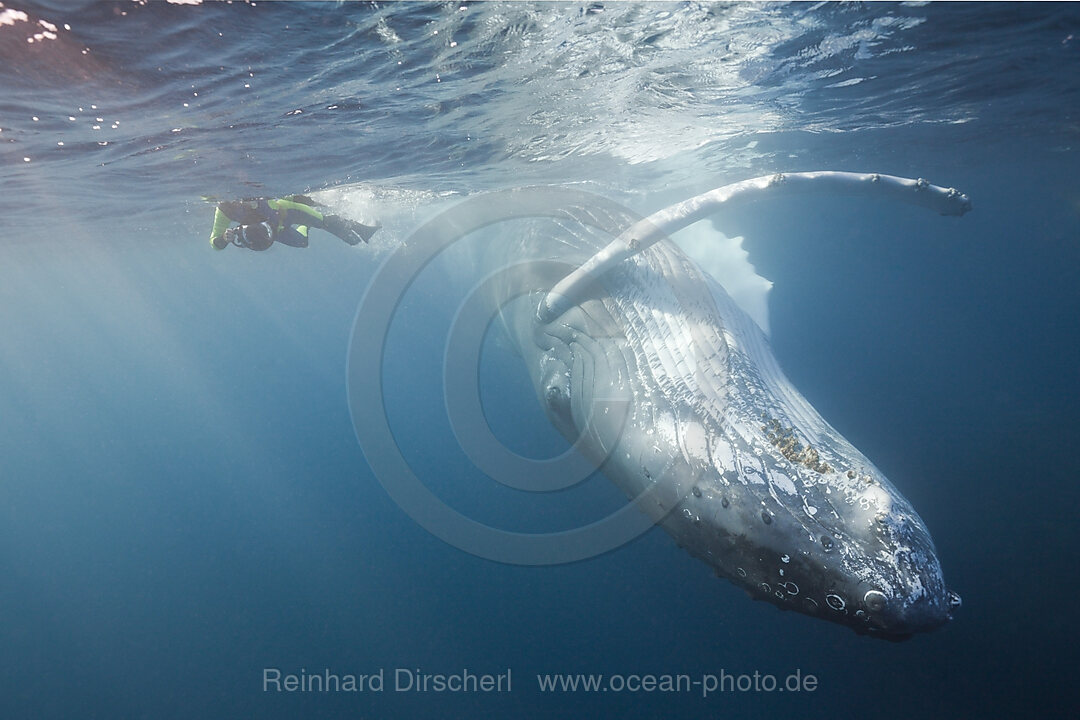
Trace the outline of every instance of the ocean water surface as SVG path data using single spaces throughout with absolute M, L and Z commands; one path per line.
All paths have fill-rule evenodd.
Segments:
M 1063 714 L 1076 705 L 1077 429 L 1080 425 L 1080 7 L 1074 4 L 994 4 L 81 2 L 2 0 L 0 33 L 0 718 L 792 717 L 1002 717 Z M 655 529 L 614 551 L 574 564 L 532 568 L 469 556 L 429 534 L 391 499 L 364 459 L 349 412 L 347 354 L 356 310 L 379 266 L 424 222 L 477 193 L 529 185 L 581 188 L 645 214 L 710 188 L 759 175 L 824 169 L 877 172 L 922 179 L 969 194 L 974 210 L 958 219 L 885 203 L 819 196 L 745 205 L 715 219 L 769 281 L 772 349 L 796 387 L 897 485 L 929 526 L 949 585 L 965 599 L 951 624 L 896 644 L 751 600 Z M 386 351 L 385 395 L 394 436 L 424 483 L 460 511 L 490 525 L 531 532 L 581 525 L 617 508 L 624 498 L 600 476 L 564 495 L 526 496 L 485 480 L 458 446 L 443 405 L 442 349 L 461 294 L 478 280 L 449 263 L 428 268 L 402 300 Z M 212 199 L 309 193 L 343 216 L 384 225 L 369 245 L 350 247 L 315 229 L 309 249 L 211 250 Z M 544 458 L 566 448 L 545 417 L 514 353 L 493 339 L 483 353 L 480 386 L 494 434 L 518 452 Z M 536 676 L 557 673 L 601 676 L 814 675 L 813 691 L 542 691 Z M 395 691 L 395 672 L 512 674 L 509 692 Z M 385 674 L 385 689 L 359 692 L 280 691 L 264 682 L 268 668 L 299 676 Z

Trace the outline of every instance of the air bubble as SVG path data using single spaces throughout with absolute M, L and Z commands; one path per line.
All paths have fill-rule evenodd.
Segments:
M 887 604 L 887 598 L 885 594 L 877 590 L 871 590 L 866 592 L 863 599 L 864 603 L 869 610 L 873 612 L 879 612 L 885 608 Z
M 948 603 L 950 611 L 958 609 L 962 606 L 962 600 L 960 595 L 951 590 L 947 592 Z

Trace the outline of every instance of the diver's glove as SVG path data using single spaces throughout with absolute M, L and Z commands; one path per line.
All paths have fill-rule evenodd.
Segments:
M 222 250 L 230 244 L 230 241 L 223 235 L 219 235 L 211 238 L 210 242 L 212 246 L 215 250 Z

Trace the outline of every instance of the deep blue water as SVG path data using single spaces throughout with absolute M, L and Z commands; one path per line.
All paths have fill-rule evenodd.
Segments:
M 3 1 L 29 15 L 0 26 L 0 638 L 0 718 L 387 717 L 998 717 L 1063 714 L 1075 706 L 1078 472 L 1075 434 L 1080 425 L 1080 161 L 1080 12 L 1075 4 L 674 5 L 582 4 L 32 3 Z M 973 198 L 974 211 L 958 220 L 888 205 L 816 198 L 736 209 L 717 222 L 728 235 L 743 235 L 758 272 L 775 282 L 771 297 L 772 346 L 794 384 L 911 499 L 933 534 L 947 579 L 965 603 L 949 626 L 895 645 L 750 600 L 656 530 L 603 557 L 547 569 L 501 565 L 467 555 L 431 536 L 395 505 L 370 471 L 354 435 L 346 397 L 346 352 L 356 308 L 380 262 L 424 220 L 464 195 L 523 184 L 581 183 L 644 212 L 714 186 L 766 173 L 816 169 L 879 171 L 957 187 Z M 599 478 L 566 505 L 486 485 L 456 445 L 442 406 L 441 354 L 457 291 L 472 280 L 432 271 L 408 297 L 388 344 L 387 414 L 405 452 L 429 485 L 473 517 L 527 531 L 583 521 L 610 510 L 620 497 Z M 384 222 L 372 245 L 352 248 L 314 230 L 311 248 L 213 252 L 206 244 L 213 208 L 200 198 L 315 191 L 343 213 Z M 360 673 L 399 667 L 513 673 L 512 693 L 263 693 L 265 668 Z M 536 673 L 789 673 L 798 669 L 819 679 L 815 693 L 610 693 L 540 694 Z M 562 448 L 510 353 L 493 342 L 484 355 L 482 388 L 496 434 L 514 448 L 540 457 Z M 26 28 L 40 18 L 57 26 L 56 36 L 26 43 Z

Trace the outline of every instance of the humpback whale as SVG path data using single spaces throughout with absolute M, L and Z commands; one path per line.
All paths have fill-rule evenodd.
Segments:
M 627 507 L 648 526 L 659 524 L 683 548 L 756 599 L 850 627 L 857 632 L 896 641 L 943 625 L 960 605 L 960 597 L 947 588 L 930 532 L 912 506 L 872 462 L 827 423 L 784 375 L 759 324 L 669 238 L 672 233 L 740 202 L 814 191 L 888 197 L 950 215 L 963 215 L 971 206 L 964 194 L 917 180 L 877 174 L 818 172 L 772 175 L 718 188 L 642 218 L 597 202 L 573 203 L 571 192 L 562 207 L 528 211 L 548 218 L 535 229 L 501 241 L 502 257 L 486 257 L 493 308 L 523 360 L 540 404 L 556 429 L 633 501 Z M 556 547 L 548 557 L 529 555 L 528 537 L 504 532 L 493 541 L 475 533 L 475 524 L 451 512 L 441 520 L 431 495 L 414 484 L 387 482 L 386 475 L 408 470 L 385 460 L 386 448 L 394 440 L 369 419 L 382 403 L 381 390 L 350 382 L 350 404 L 357 435 L 376 474 L 398 502 L 431 531 L 471 552 L 510 562 L 558 562 L 584 556 Z M 387 327 L 363 321 L 382 296 L 377 279 L 360 304 L 349 359 L 381 366 L 381 351 L 366 349 Z M 589 527 L 556 539 L 608 548 L 602 531 Z M 532 203 L 535 189 L 491 200 L 489 206 Z M 447 382 L 448 407 L 455 392 Z

